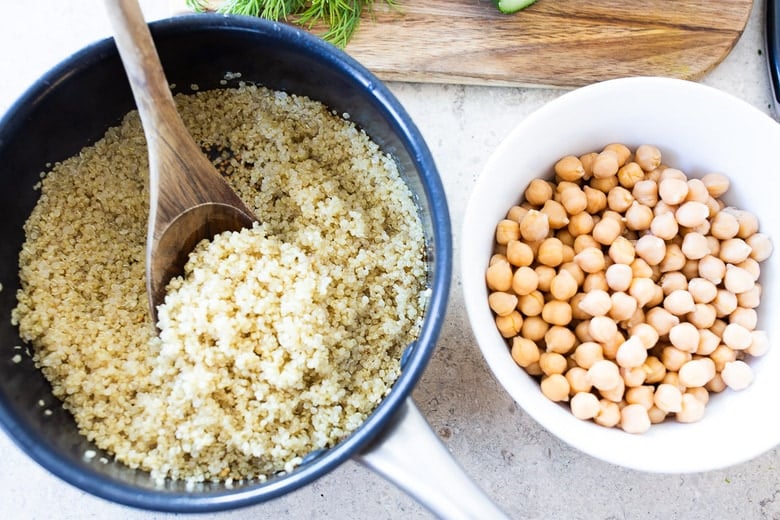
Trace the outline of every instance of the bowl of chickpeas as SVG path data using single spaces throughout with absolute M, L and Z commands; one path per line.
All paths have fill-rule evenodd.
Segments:
M 554 435 L 585 453 L 613 464 L 644 471 L 670 473 L 706 471 L 748 461 L 780 443 L 773 407 L 780 392 L 780 328 L 772 318 L 780 315 L 779 256 L 772 248 L 778 236 L 777 201 L 780 190 L 776 152 L 780 137 L 780 126 L 761 111 L 732 96 L 699 83 L 668 78 L 638 77 L 604 81 L 566 93 L 524 119 L 493 152 L 475 184 L 464 218 L 463 233 L 470 245 L 460 251 L 465 304 L 478 346 L 495 377 L 524 411 Z

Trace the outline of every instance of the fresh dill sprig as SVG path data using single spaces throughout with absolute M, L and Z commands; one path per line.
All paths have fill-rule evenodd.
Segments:
M 226 0 L 217 10 L 222 13 L 262 17 L 274 21 L 294 22 L 311 30 L 320 23 L 327 27 L 321 37 L 339 47 L 344 48 L 350 40 L 358 27 L 364 9 L 372 10 L 374 0 Z M 198 13 L 207 10 L 209 0 L 186 0 L 186 5 Z M 396 6 L 396 0 L 384 0 L 388 5 Z

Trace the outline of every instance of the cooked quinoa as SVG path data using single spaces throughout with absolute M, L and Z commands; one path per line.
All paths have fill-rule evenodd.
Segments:
M 25 225 L 26 239 L 20 255 L 21 287 L 12 317 L 23 339 L 34 346 L 34 360 L 86 437 L 130 467 L 148 470 L 155 479 L 216 480 L 259 479 L 294 468 L 311 451 L 334 445 L 358 426 L 387 393 L 398 376 L 401 352 L 417 336 L 427 296 L 423 233 L 413 198 L 391 159 L 350 122 L 309 99 L 242 84 L 239 88 L 176 97 L 184 123 L 262 222 L 251 229 L 221 235 L 196 247 L 182 276 L 171 281 L 166 301 L 159 309 L 159 336 L 150 320 L 145 290 L 144 256 L 148 205 L 148 164 L 144 136 L 135 111 L 97 142 L 52 168 L 42 179 L 40 200 Z

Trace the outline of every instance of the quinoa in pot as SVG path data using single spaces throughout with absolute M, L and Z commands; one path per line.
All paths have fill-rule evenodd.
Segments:
M 332 446 L 360 425 L 388 392 L 399 374 L 402 350 L 417 337 L 427 299 L 424 236 L 414 200 L 392 160 L 355 125 L 311 99 L 246 85 L 175 98 L 186 126 L 259 219 L 253 229 L 224 233 L 196 247 L 182 276 L 171 281 L 166 301 L 159 309 L 159 335 L 151 321 L 146 299 L 144 261 L 148 211 L 148 155 L 137 112 L 130 113 L 98 142 L 52 168 L 40 182 L 41 198 L 25 225 L 26 239 L 19 258 L 21 286 L 12 319 L 24 340 L 33 346 L 33 358 L 86 437 L 128 466 L 150 471 L 154 478 L 195 481 L 258 479 L 295 468 L 310 451 Z

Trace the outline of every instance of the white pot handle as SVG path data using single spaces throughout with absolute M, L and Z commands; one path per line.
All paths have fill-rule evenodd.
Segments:
M 438 517 L 444 519 L 507 519 L 506 515 L 466 474 L 434 432 L 411 398 L 409 397 L 383 430 L 362 453 L 355 456 L 356 460 L 381 475 L 414 498 Z

